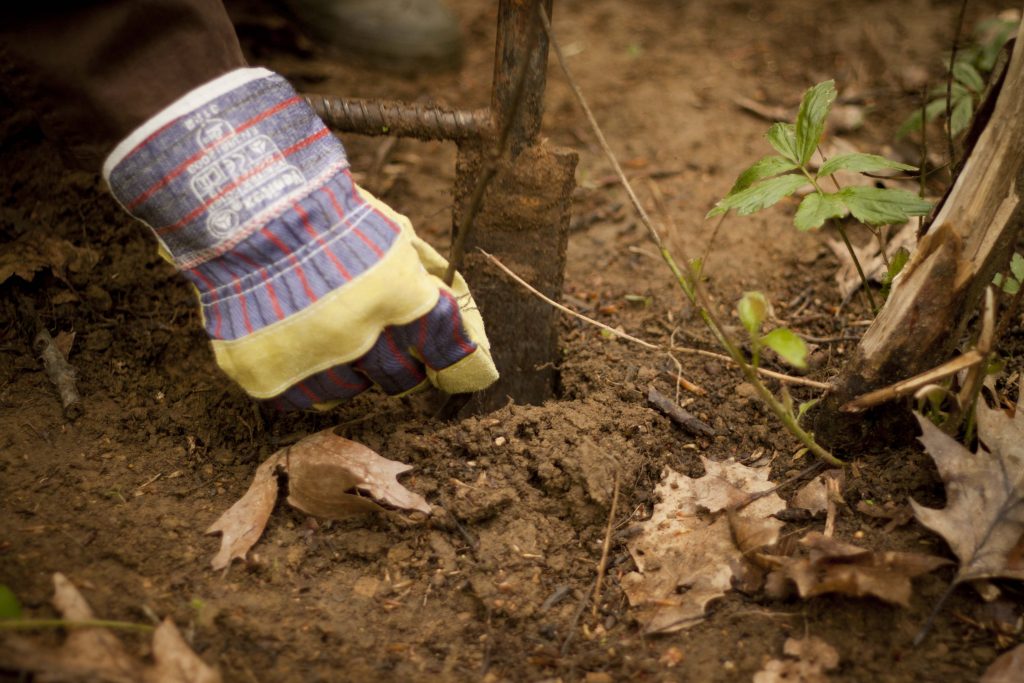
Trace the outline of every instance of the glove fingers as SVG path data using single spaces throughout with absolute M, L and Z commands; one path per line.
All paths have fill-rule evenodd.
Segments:
M 412 332 L 416 322 L 401 326 L 390 326 L 385 328 L 370 351 L 351 365 L 390 395 L 399 395 L 417 388 L 428 379 L 423 363 L 413 355 Z
M 442 290 L 437 304 L 430 312 L 416 321 L 401 327 L 401 334 L 406 338 L 427 367 L 433 370 L 440 370 L 456 363 L 476 350 L 477 344 L 471 340 L 464 326 L 458 303 L 454 296 L 448 291 Z
M 292 386 L 282 394 L 273 399 L 274 406 L 281 410 L 304 410 L 352 398 L 372 386 L 372 382 L 365 376 L 348 365 L 339 365 L 313 375 Z

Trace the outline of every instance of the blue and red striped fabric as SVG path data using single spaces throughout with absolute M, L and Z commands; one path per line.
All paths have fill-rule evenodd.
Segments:
M 196 285 L 208 334 L 215 340 L 237 340 L 296 314 L 376 265 L 397 241 L 401 228 L 362 197 L 351 177 L 343 147 L 291 86 L 280 76 L 268 73 L 210 96 L 166 122 L 118 159 L 107 175 L 112 192 L 127 210 L 150 226 L 184 275 Z M 443 370 L 478 348 L 466 335 L 454 297 L 443 291 L 433 311 L 410 324 L 384 328 L 372 349 L 357 361 L 314 374 L 280 395 L 276 401 L 284 407 L 301 407 L 356 395 L 376 382 L 389 393 L 401 393 L 425 381 L 424 366 Z

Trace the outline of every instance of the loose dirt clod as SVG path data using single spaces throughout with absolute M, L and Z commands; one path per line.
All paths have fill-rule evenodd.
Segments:
M 825 683 L 828 679 L 826 672 L 838 667 L 840 659 L 836 649 L 819 637 L 810 636 L 802 640 L 791 638 L 787 639 L 784 646 L 784 654 L 789 658 L 780 660 L 774 659 L 767 662 L 764 669 L 754 675 L 753 683 Z

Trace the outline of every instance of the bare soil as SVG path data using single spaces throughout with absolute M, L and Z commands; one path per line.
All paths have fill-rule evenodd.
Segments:
M 0 112 L 0 236 L 5 244 L 31 231 L 52 234 L 95 253 L 97 265 L 2 287 L 0 341 L 0 582 L 13 588 L 33 615 L 48 615 L 52 572 L 68 574 L 104 618 L 140 621 L 167 614 L 184 627 L 196 650 L 230 681 L 404 680 L 748 681 L 790 636 L 818 635 L 839 649 L 838 681 L 972 681 L 1014 640 L 991 629 L 993 609 L 965 587 L 954 592 L 921 647 L 910 643 L 953 576 L 951 568 L 918 579 L 910 609 L 840 597 L 785 602 L 733 592 L 712 605 L 706 622 L 671 636 L 642 637 L 618 581 L 633 566 L 625 547 L 633 525 L 649 517 L 663 467 L 699 475 L 700 457 L 770 458 L 778 482 L 809 464 L 727 365 L 701 356 L 680 355 L 683 376 L 708 394 L 680 396 L 718 435 L 694 439 L 646 404 L 649 385 L 674 396 L 676 368 L 667 357 L 604 335 L 572 319 L 562 322 L 561 396 L 543 406 L 509 405 L 491 414 L 446 423 L 433 419 L 424 401 L 365 396 L 328 414 L 284 415 L 264 411 L 222 378 L 215 367 L 186 284 L 157 255 L 153 239 L 119 212 L 96 175 L 68 170 L 28 116 L 6 104 Z M 866 151 L 890 152 L 899 121 L 917 106 L 921 75 L 940 79 L 959 1 L 668 1 L 566 0 L 555 4 L 555 25 L 578 79 L 631 175 L 655 177 L 672 223 L 667 237 L 680 253 L 703 254 L 713 227 L 701 219 L 742 168 L 769 151 L 761 136 L 768 125 L 734 105 L 740 95 L 794 111 L 805 87 L 835 77 L 843 97 L 865 108 L 866 124 L 846 137 Z M 565 299 L 582 311 L 653 342 L 713 348 L 635 221 L 556 67 L 551 67 L 544 132 L 556 143 L 580 151 Z M 449 512 L 445 518 L 412 525 L 395 514 L 337 523 L 312 520 L 281 503 L 249 561 L 219 575 L 208 567 L 219 541 L 202 533 L 246 489 L 257 464 L 276 449 L 333 425 L 385 456 L 416 466 L 403 482 Z M 868 316 L 858 297 L 844 305 L 831 278 L 838 265 L 819 235 L 798 234 L 790 225 L 792 205 L 725 224 L 707 258 L 708 285 L 727 315 L 742 290 L 760 288 L 775 302 L 777 318 L 818 339 L 813 378 L 825 381 L 837 371 Z M 496 4 L 457 1 L 468 44 L 467 63 L 456 73 L 412 76 L 379 73 L 324 54 L 261 3 L 233 8 L 251 61 L 280 70 L 302 90 L 481 107 L 489 96 Z M 859 500 L 943 505 L 943 489 L 930 459 L 914 447 L 889 447 L 889 434 L 842 456 L 852 461 L 836 536 L 870 547 L 950 554 L 943 541 L 913 522 L 886 533 L 881 522 L 853 511 Z M 374 162 L 383 140 L 342 136 L 363 182 L 412 219 L 423 236 L 446 251 L 455 153 L 452 144 L 400 141 L 383 165 Z M 32 298 L 51 332 L 75 332 L 70 360 L 79 371 L 85 414 L 67 422 L 14 307 L 15 296 Z M 623 482 L 607 578 L 594 615 L 589 601 L 601 552 L 616 465 Z M 969 7 L 967 25 L 1015 3 L 975 2 Z M 1022 595 L 1011 586 L 998 607 L 1020 618 Z M 1019 325 L 1008 339 L 1010 363 L 1019 363 L 1022 335 Z M 785 533 L 798 536 L 822 522 L 790 523 Z M 641 195 L 657 215 L 648 184 L 640 179 Z M 144 653 L 144 638 L 126 635 L 133 647 Z M 813 390 L 796 388 L 797 399 L 813 398 Z

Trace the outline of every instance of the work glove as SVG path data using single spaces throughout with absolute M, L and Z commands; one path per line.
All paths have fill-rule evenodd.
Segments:
M 103 174 L 119 204 L 154 231 L 163 252 L 196 287 L 203 321 L 218 365 L 250 395 L 290 409 L 326 408 L 376 385 L 397 396 L 431 384 L 451 394 L 481 390 L 498 379 L 481 318 L 461 275 L 448 287 L 440 280 L 448 264 L 436 251 L 416 236 L 408 220 L 353 183 L 343 147 L 307 104 L 282 77 L 259 67 L 234 70 L 186 94 L 137 129 L 116 147 L 104 163 Z

